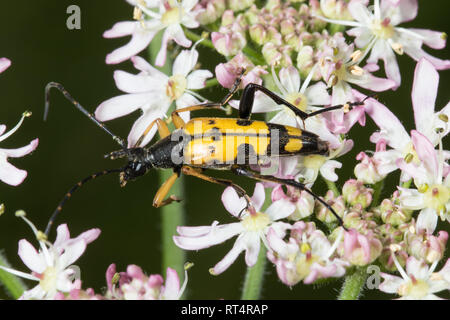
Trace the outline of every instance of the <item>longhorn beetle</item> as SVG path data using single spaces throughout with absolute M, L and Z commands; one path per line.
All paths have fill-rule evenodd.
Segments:
M 230 180 L 212 177 L 203 173 L 206 169 L 228 170 L 237 175 L 245 176 L 260 181 L 272 182 L 291 186 L 307 192 L 329 209 L 343 226 L 343 221 L 330 206 L 303 184 L 293 179 L 283 179 L 261 173 L 251 169 L 249 165 L 263 162 L 272 157 L 279 157 L 316 154 L 327 155 L 329 151 L 328 144 L 313 133 L 293 127 L 269 123 L 250 119 L 255 93 L 260 90 L 278 104 L 288 106 L 303 122 L 308 118 L 326 112 L 343 108 L 345 109 L 364 104 L 364 101 L 332 106 L 307 114 L 261 85 L 250 83 L 244 88 L 239 105 L 239 118 L 224 118 L 210 117 L 194 118 L 185 123 L 178 113 L 209 109 L 225 110 L 225 106 L 239 88 L 242 73 L 226 96 L 218 103 L 204 103 L 183 108 L 172 112 L 171 117 L 176 128 L 172 133 L 162 119 L 156 119 L 150 123 L 133 147 L 128 148 L 124 140 L 113 133 L 80 105 L 60 83 L 50 82 L 45 89 L 45 106 L 44 121 L 48 113 L 50 88 L 57 88 L 73 105 L 113 138 L 121 146 L 120 150 L 112 152 L 105 156 L 111 159 L 125 158 L 129 161 L 123 168 L 105 170 L 87 177 L 72 187 L 59 204 L 50 219 L 45 231 L 47 236 L 55 219 L 65 203 L 75 190 L 88 181 L 100 176 L 112 173 L 119 173 L 121 186 L 143 175 L 152 168 L 173 168 L 173 173 L 169 179 L 164 182 L 155 195 L 152 205 L 159 207 L 179 200 L 173 196 L 166 197 L 174 183 L 181 173 L 199 178 L 214 183 L 233 187 L 240 197 L 245 197 L 247 205 L 244 209 L 252 208 L 251 201 L 245 190 Z M 161 139 L 148 147 L 142 147 L 141 143 L 155 124 Z M 239 137 L 243 143 L 238 145 L 234 143 Z

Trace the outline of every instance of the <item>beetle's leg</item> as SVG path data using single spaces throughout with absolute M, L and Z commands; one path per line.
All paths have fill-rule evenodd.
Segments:
M 245 69 L 241 74 L 236 80 L 233 86 L 230 90 L 228 94 L 223 98 L 221 102 L 214 103 L 214 102 L 209 103 L 204 103 L 196 105 L 186 107 L 173 111 L 171 115 L 173 121 L 176 128 L 182 128 L 185 124 L 184 120 L 178 114 L 182 112 L 195 111 L 209 108 L 223 110 L 225 111 L 224 107 L 231 99 L 238 89 L 241 82 L 242 76 L 244 75 Z
M 61 84 L 55 82 L 51 82 L 46 85 L 45 91 L 45 102 L 44 121 L 46 120 L 48 113 L 50 102 L 50 92 L 51 88 L 55 88 L 59 90 L 65 97 L 68 100 L 79 110 L 98 126 L 112 137 L 117 143 L 121 145 L 121 147 L 126 148 L 126 145 L 123 139 L 118 136 L 114 134 L 101 122 L 96 119 L 93 114 L 90 113 L 79 104 Z
M 334 216 L 338 219 L 340 225 L 343 226 L 343 221 L 341 217 L 336 213 L 332 207 L 303 184 L 292 179 L 282 179 L 267 175 L 262 175 L 259 173 L 248 169 L 244 167 L 234 165 L 231 170 L 234 173 L 238 175 L 246 176 L 253 179 L 261 181 L 272 182 L 292 186 L 300 190 L 304 190 L 311 195 L 327 208 L 327 209 L 331 211 Z
M 179 172 L 175 172 L 168 178 L 158 190 L 156 194 L 155 195 L 153 202 L 153 206 L 158 208 L 159 207 L 169 204 L 174 201 L 181 201 L 173 195 L 169 197 L 166 199 L 164 199 L 179 176 Z
M 222 110 L 223 106 L 219 103 L 204 103 L 202 104 L 201 104 L 185 107 L 178 110 L 173 111 L 171 115 L 172 120 L 174 124 L 177 129 L 181 128 L 185 126 L 185 124 L 184 120 L 180 117 L 179 113 L 183 112 L 187 112 L 200 110 L 205 109 L 217 109 Z
M 364 104 L 364 100 L 359 102 L 354 102 L 338 105 L 327 107 L 311 113 L 307 113 L 302 111 L 287 101 L 268 89 L 260 85 L 254 83 L 250 83 L 245 87 L 240 101 L 239 108 L 239 118 L 249 119 L 251 115 L 254 99 L 255 94 L 258 90 L 262 92 L 271 98 L 275 102 L 280 105 L 282 104 L 286 106 L 290 109 L 299 117 L 304 121 L 305 120 L 310 117 L 326 112 L 343 108 L 344 109 L 348 108 L 349 109 L 352 107 Z
M 135 147 L 139 147 L 143 141 L 146 136 L 150 131 L 155 124 L 156 123 L 157 124 L 158 132 L 160 136 L 161 139 L 166 137 L 170 135 L 170 131 L 167 125 L 162 119 L 158 118 L 154 120 L 153 120 L 146 129 L 137 141 L 134 146 Z
M 212 177 L 201 173 L 200 171 L 195 168 L 188 166 L 183 166 L 181 170 L 182 173 L 188 175 L 196 177 L 210 182 L 227 186 L 233 187 L 234 189 L 237 193 L 239 197 L 244 197 L 247 203 L 247 208 L 252 206 L 251 202 L 251 198 L 249 197 L 244 189 L 230 180 Z

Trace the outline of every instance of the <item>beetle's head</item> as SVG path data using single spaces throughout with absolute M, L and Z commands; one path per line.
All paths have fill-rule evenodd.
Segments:
M 112 159 L 112 160 L 122 158 L 128 158 L 128 162 L 126 166 L 122 170 L 119 175 L 120 179 L 120 184 L 123 188 L 129 180 L 133 180 L 145 174 L 148 170 L 152 168 L 151 162 L 147 160 L 146 151 L 142 148 L 138 147 L 138 148 L 123 149 L 118 151 L 114 151 L 104 157 Z

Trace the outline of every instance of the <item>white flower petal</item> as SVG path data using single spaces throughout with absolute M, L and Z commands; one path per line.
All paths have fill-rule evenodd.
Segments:
M 43 256 L 37 252 L 35 248 L 27 241 L 27 240 L 23 239 L 19 241 L 19 245 L 18 254 L 26 266 L 31 270 L 39 274 L 43 273 L 46 269 L 47 265 Z
M 295 67 L 291 66 L 287 68 L 282 68 L 279 73 L 280 81 L 285 90 L 289 93 L 295 93 L 299 92 L 300 88 L 300 76 L 298 71 Z
M 236 241 L 233 247 L 220 262 L 216 264 L 212 270 L 214 275 L 217 275 L 225 271 L 237 258 L 241 252 L 245 250 L 245 244 L 242 238 L 242 236 L 240 236 Z
M 323 177 L 328 180 L 334 182 L 338 180 L 338 175 L 334 172 L 336 168 L 341 168 L 343 164 L 339 162 L 334 160 L 329 160 L 324 163 L 320 169 L 320 172 Z
M 398 187 L 400 191 L 400 195 L 399 199 L 401 203 L 401 206 L 405 208 L 405 209 L 418 210 L 424 208 L 424 203 L 423 194 L 418 192 L 418 190 L 414 189 L 409 189 Z
M 430 120 L 433 118 L 436 98 L 439 80 L 439 75 L 431 63 L 425 59 L 421 59 L 418 63 L 415 69 L 414 79 L 412 91 L 412 100 L 414 112 L 414 117 L 417 130 L 430 137 L 429 132 L 434 130 L 430 124 Z
M 131 35 L 136 29 L 139 25 L 140 23 L 136 21 L 122 21 L 124 22 L 119 22 L 113 25 L 113 27 L 103 33 L 103 37 L 107 38 L 111 38 L 122 37 L 127 35 Z
M 348 9 L 353 18 L 359 22 L 363 25 L 368 25 L 371 23 L 372 19 L 372 15 L 368 10 L 366 6 L 362 2 L 356 1 L 351 1 L 348 6 Z
M 59 259 L 60 265 L 61 268 L 65 268 L 70 265 L 74 262 L 83 254 L 85 250 L 87 245 L 85 241 L 82 239 L 78 240 L 80 241 L 75 241 L 66 245 L 64 249 L 64 253 L 60 255 Z
M 175 300 L 179 298 L 178 296 L 180 291 L 180 281 L 177 273 L 176 270 L 175 270 L 171 268 L 167 268 L 166 275 L 166 280 L 165 282 L 163 295 L 164 299 L 169 300 Z
M 37 139 L 32 140 L 28 145 L 20 148 L 14 149 L 0 149 L 0 152 L 3 152 L 9 157 L 15 158 L 22 157 L 34 151 L 37 148 L 39 141 L 38 137 Z
M 255 186 L 253 196 L 251 197 L 252 203 L 256 211 L 259 211 L 263 205 L 265 200 L 265 192 L 264 185 L 261 183 L 256 183 Z
M 209 233 L 195 237 L 178 236 L 174 236 L 173 239 L 176 245 L 181 248 L 187 250 L 198 250 L 210 247 L 216 245 L 225 241 L 235 236 L 243 231 L 243 225 L 239 222 L 234 223 L 212 227 Z M 189 228 L 191 227 L 181 227 L 183 234 L 190 233 Z
M 244 197 L 240 198 L 233 187 L 227 187 L 224 191 L 221 198 L 223 204 L 226 210 L 232 214 L 233 216 L 238 217 L 243 211 L 247 206 L 247 201 L 243 198 Z
M 206 83 L 206 79 L 213 77 L 213 74 L 208 70 L 195 70 L 187 76 L 187 88 L 190 89 L 199 89 L 204 88 Z
M 245 261 L 247 266 L 250 267 L 254 266 L 257 262 L 258 256 L 260 249 L 260 243 L 261 241 L 259 236 L 256 232 L 253 232 L 246 234 L 246 244 Z
M 438 220 L 438 218 L 437 214 L 435 210 L 431 208 L 424 208 L 420 213 L 418 216 L 417 220 L 416 227 L 418 230 L 426 230 L 427 234 L 432 234 L 436 228 Z
M 11 61 L 9 59 L 5 58 L 0 58 L 0 73 L 1 73 L 7 69 L 11 64 Z
M 395 294 L 397 293 L 399 288 L 405 281 L 404 279 L 400 277 L 394 276 L 384 273 L 380 273 L 380 274 L 384 279 L 384 281 L 380 284 L 379 289 L 380 290 L 384 292 L 389 293 Z
M 310 86 L 306 89 L 304 94 L 307 97 L 308 105 L 321 106 L 325 106 L 330 104 L 331 102 L 331 98 L 327 91 L 326 86 L 323 82 L 319 82 L 315 84 Z
M 119 48 L 115 50 L 106 56 L 106 64 L 116 64 L 126 60 L 137 54 L 146 48 L 149 44 L 155 35 L 157 31 L 146 31 L 144 32 L 138 31 L 133 33 L 130 41 L 126 45 Z
M 19 185 L 23 182 L 27 175 L 27 171 L 19 169 L 7 162 L 6 155 L 5 153 L 0 153 L 0 180 L 10 185 L 15 186 Z
M 272 221 L 276 221 L 287 217 L 293 213 L 295 211 L 296 207 L 293 203 L 286 199 L 281 199 L 279 200 L 274 202 L 266 209 L 265 213 L 269 215 Z
M 425 136 L 416 130 L 412 130 L 411 135 L 414 148 L 419 158 L 426 169 L 428 174 L 428 180 L 431 182 L 436 182 L 440 181 L 441 177 L 439 177 L 439 161 L 437 157 L 437 153 L 432 144 Z
M 157 99 L 160 99 L 160 95 L 156 92 L 151 92 L 149 93 L 145 93 L 127 94 L 114 97 L 107 100 L 101 103 L 97 108 L 95 112 L 95 116 L 98 120 L 102 121 L 106 121 L 121 117 L 128 114 L 133 112 L 139 108 L 144 108 L 148 102 L 152 102 L 156 105 L 158 103 Z
M 114 72 L 114 77 L 117 88 L 127 93 L 145 93 L 149 91 L 160 91 L 164 90 L 167 80 L 167 76 L 161 74 L 161 77 L 142 75 L 134 75 L 124 71 L 118 70 Z
M 399 119 L 385 106 L 380 103 L 374 99 L 368 99 L 365 103 L 364 107 L 367 114 L 371 117 L 381 130 L 381 134 L 383 138 L 387 141 L 388 145 L 395 149 L 399 150 L 403 150 L 410 141 L 410 138 L 408 134 Z
M 189 73 L 189 72 L 193 70 L 198 60 L 198 58 L 199 54 L 197 50 L 193 49 L 189 50 L 183 50 L 177 57 L 174 62 L 173 67 L 173 72 L 174 76 L 179 74 L 184 76 L 185 78 Z

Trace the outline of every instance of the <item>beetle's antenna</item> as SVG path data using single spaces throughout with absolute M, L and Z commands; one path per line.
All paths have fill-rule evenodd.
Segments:
M 336 105 L 324 108 L 314 112 L 308 113 L 308 117 L 311 117 L 319 114 L 322 113 L 334 110 L 341 109 L 348 110 L 352 108 L 352 107 L 364 105 L 365 101 L 370 98 L 376 98 L 377 94 L 373 93 L 374 94 L 368 95 L 361 101 L 351 102 L 344 104 Z
M 348 231 L 346 227 L 344 226 L 344 222 L 342 219 L 329 204 L 320 197 L 307 188 L 303 188 L 303 190 L 310 194 L 312 196 L 328 209 L 337 219 L 340 226 L 341 226 L 347 231 Z
M 123 168 L 118 168 L 120 169 L 115 169 L 105 170 L 91 175 L 87 177 L 80 181 L 76 184 L 66 193 L 64 197 L 60 202 L 50 218 L 45 230 L 45 234 L 48 236 L 50 229 L 59 213 L 62 211 L 62 208 L 67 200 L 72 196 L 72 194 L 84 184 L 89 181 L 101 176 L 106 175 L 112 173 L 116 173 L 121 172 L 125 169 Z
M 44 122 L 46 119 L 48 114 L 50 102 L 50 89 L 55 88 L 59 90 L 74 106 L 88 117 L 92 121 L 99 127 L 111 136 L 122 148 L 126 148 L 126 144 L 123 139 L 116 135 L 111 132 L 103 123 L 98 121 L 94 116 L 94 115 L 90 113 L 79 104 L 61 84 L 55 82 L 51 82 L 46 85 L 45 92 L 45 101 Z

